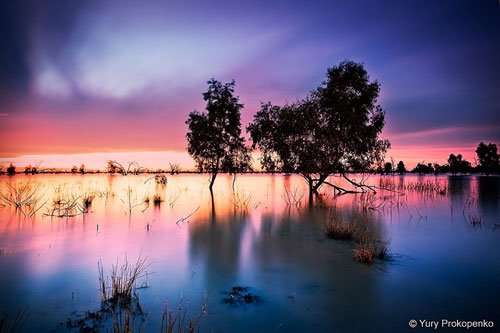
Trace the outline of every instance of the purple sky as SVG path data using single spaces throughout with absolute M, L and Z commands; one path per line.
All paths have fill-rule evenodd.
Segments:
M 206 81 L 212 77 L 222 81 L 236 80 L 236 91 L 245 105 L 242 116 L 243 126 L 247 125 L 263 100 L 279 104 L 303 97 L 322 82 L 327 68 L 347 59 L 364 63 L 371 77 L 381 83 L 380 103 L 386 111 L 387 124 L 383 134 L 394 146 L 387 156 L 410 161 L 444 162 L 450 153 L 461 153 L 472 160 L 479 141 L 500 143 L 500 5 L 497 0 L 313 1 L 98 1 L 94 0 L 66 1 L 60 0 L 34 1 L 2 1 L 0 7 L 0 162 L 22 155 L 141 151 L 184 151 L 187 114 L 194 109 L 204 109 L 201 94 L 206 88 Z

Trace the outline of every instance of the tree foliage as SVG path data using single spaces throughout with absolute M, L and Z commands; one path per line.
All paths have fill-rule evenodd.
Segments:
M 265 170 L 301 174 L 306 180 L 312 193 L 316 191 L 331 174 L 338 173 L 344 176 L 349 172 L 365 171 L 375 162 L 381 163 L 389 144 L 388 140 L 380 140 L 379 136 L 385 124 L 385 113 L 377 103 L 380 87 L 378 81 L 370 81 L 368 74 L 363 65 L 348 60 L 328 69 L 326 80 L 306 98 L 295 103 L 278 106 L 264 102 L 247 129 L 253 141 L 253 147 L 258 147 L 262 153 L 261 165 Z
M 406 167 L 403 161 L 399 161 L 397 165 L 396 171 L 400 174 L 405 174 L 407 172 Z
M 8 175 L 15 175 L 16 173 L 16 168 L 11 162 L 9 166 L 9 168 L 8 166 L 6 170 Z
M 436 172 L 436 171 L 432 163 L 427 163 L 426 165 L 423 161 L 422 163 L 418 163 L 414 169 L 411 171 L 414 173 L 419 173 L 420 175 L 425 174 L 431 174 Z
M 223 84 L 215 79 L 207 81 L 208 87 L 207 92 L 203 93 L 203 98 L 206 102 L 206 112 L 194 111 L 190 113 L 186 123 L 190 129 L 186 135 L 188 143 L 188 153 L 194 158 L 198 171 L 211 173 L 210 190 L 211 190 L 217 174 L 221 172 L 237 173 L 246 171 L 250 169 L 250 155 L 249 150 L 244 143 L 244 139 L 241 135 L 241 111 L 243 104 L 239 103 L 239 97 L 234 96 L 235 81 Z
M 498 154 L 497 145 L 492 143 L 486 144 L 481 141 L 475 152 L 476 152 L 478 160 L 478 167 L 480 172 L 488 174 L 500 171 L 500 159 Z
M 467 173 L 471 171 L 471 163 L 463 159 L 461 154 L 456 155 L 452 154 L 451 153 L 448 159 L 449 171 L 453 174 L 461 173 L 463 174 Z
M 384 173 L 387 175 L 392 173 L 393 171 L 393 164 L 390 162 L 386 162 L 384 165 Z

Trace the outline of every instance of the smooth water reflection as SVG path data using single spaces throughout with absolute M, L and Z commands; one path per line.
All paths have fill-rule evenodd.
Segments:
M 167 185 L 158 185 L 148 176 L 93 175 L 52 175 L 22 176 L 0 178 L 2 193 L 7 193 L 9 184 L 15 186 L 28 181 L 39 187 L 40 202 L 48 201 L 33 218 L 24 217 L 11 206 L 0 207 L 0 310 L 15 311 L 30 304 L 30 316 L 25 326 L 26 331 L 66 330 L 59 323 L 100 307 L 96 264 L 100 259 L 109 271 L 117 259 L 146 257 L 151 264 L 146 283 L 149 287 L 138 291 L 142 307 L 149 315 L 143 330 L 158 332 L 164 304 L 176 305 L 181 296 L 189 301 L 189 309 L 196 313 L 204 294 L 208 294 L 208 315 L 202 319 L 201 331 L 228 332 L 299 332 L 406 331 L 409 319 L 486 319 L 499 321 L 500 306 L 496 295 L 500 295 L 500 231 L 494 223 L 499 223 L 500 183 L 498 177 L 421 177 L 415 176 L 373 177 L 367 180 L 373 184 L 391 183 L 406 195 L 386 191 L 378 192 L 370 207 L 364 207 L 361 195 L 335 196 L 325 188 L 321 198 L 309 205 L 306 188 L 300 177 L 253 175 L 238 176 L 235 182 L 228 176 L 218 176 L 214 192 L 214 203 L 209 193 L 206 175 L 169 175 Z M 369 266 L 357 263 L 353 258 L 354 243 L 327 239 L 324 234 L 325 220 L 332 215 L 342 215 L 345 221 L 355 220 L 374 239 L 389 241 L 394 260 Z M 42 216 L 51 212 L 54 200 L 61 197 L 82 197 L 91 192 L 95 195 L 88 213 L 66 218 Z M 263 300 L 259 303 L 236 307 L 223 303 L 224 293 L 236 285 L 247 286 Z M 416 184 L 439 184 L 435 189 L 411 188 Z M 482 223 L 473 227 L 469 221 L 472 216 L 480 216 Z M 152 198 L 158 194 L 163 201 L 155 205 Z M 330 182 L 341 182 L 333 177 Z

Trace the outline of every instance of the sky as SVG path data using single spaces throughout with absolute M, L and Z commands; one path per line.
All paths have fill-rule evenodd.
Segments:
M 206 81 L 213 77 L 222 82 L 236 80 L 236 93 L 245 107 L 242 112 L 242 124 L 245 128 L 264 101 L 281 104 L 305 97 L 324 80 L 326 69 L 348 59 L 363 63 L 371 78 L 381 84 L 379 103 L 386 112 L 386 124 L 382 136 L 393 144 L 386 157 L 404 161 L 409 168 L 422 161 L 445 163 L 450 153 L 461 154 L 474 163 L 474 151 L 480 141 L 500 144 L 500 2 L 496 0 L 361 0 L 214 1 L 51 0 L 37 1 L 0 1 L 0 163 L 39 164 L 46 167 L 67 167 L 82 163 L 95 168 L 104 168 L 106 159 L 118 159 L 124 163 L 135 160 L 148 167 L 167 167 L 169 162 L 177 162 L 189 169 L 193 165 L 186 151 L 187 119 L 189 112 L 205 108 L 201 94 L 207 89 Z

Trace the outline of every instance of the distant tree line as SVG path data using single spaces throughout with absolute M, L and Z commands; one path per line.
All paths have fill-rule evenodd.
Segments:
M 447 161 L 449 163 L 442 165 L 435 163 L 419 163 L 409 172 L 421 174 L 442 174 L 446 173 L 457 174 L 479 173 L 488 175 L 500 173 L 500 160 L 496 144 L 490 143 L 487 144 L 480 142 L 475 151 L 477 156 L 476 161 L 476 166 L 473 166 L 469 161 L 465 160 L 461 154 L 450 154 Z M 392 162 L 385 162 L 383 169 L 380 165 L 375 172 L 385 174 L 403 174 L 408 172 L 403 161 L 399 161 L 395 169 Z

